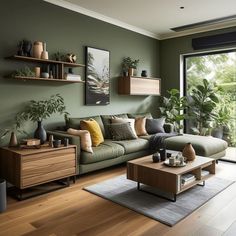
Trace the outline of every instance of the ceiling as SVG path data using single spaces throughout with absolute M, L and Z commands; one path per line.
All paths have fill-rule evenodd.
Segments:
M 236 0 L 65 0 L 44 0 L 44 1 L 87 15 L 136 32 L 158 39 L 163 39 L 175 37 L 212 30 L 236 26 Z M 207 21 L 233 15 L 235 16 L 233 20 L 229 20 L 225 22 L 214 23 L 209 25 L 181 31 L 182 32 L 175 32 L 170 29 L 171 28 Z M 184 9 L 180 9 L 180 7 L 184 7 Z

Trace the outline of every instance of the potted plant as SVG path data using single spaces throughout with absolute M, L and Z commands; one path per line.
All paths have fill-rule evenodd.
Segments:
M 179 132 L 182 127 L 181 121 L 188 117 L 186 116 L 188 115 L 184 114 L 184 110 L 188 107 L 187 102 L 187 98 L 183 96 L 184 97 L 180 97 L 180 93 L 178 89 L 172 89 L 168 91 L 169 97 L 162 97 L 161 100 L 161 105 L 159 108 L 161 115 L 166 118 L 166 122 L 168 122 L 174 125 L 175 131 Z
M 34 137 L 40 139 L 42 145 L 46 141 L 47 135 L 46 137 L 46 132 L 44 128 L 42 123 L 45 119 L 50 117 L 53 113 L 58 113 L 66 115 L 69 113 L 65 111 L 64 99 L 58 94 L 55 95 L 53 95 L 48 99 L 37 101 L 33 100 L 29 101 L 29 102 L 23 110 L 17 114 L 17 118 L 21 123 L 24 121 L 30 120 L 38 123 L 38 126 L 34 133 Z
M 219 89 L 208 82 L 208 80 L 204 79 L 202 85 L 198 85 L 192 89 L 190 93 L 189 108 L 188 110 L 189 116 L 194 122 L 196 127 L 193 127 L 192 130 L 194 133 L 202 135 L 206 135 L 212 127 L 212 123 L 216 117 L 216 109 L 218 102 L 219 104 L 219 99 L 216 94 L 216 92 L 220 90 Z
M 133 76 L 134 74 L 134 69 L 137 69 L 137 66 L 139 62 L 139 58 L 138 60 L 134 60 L 130 58 L 132 57 L 127 57 L 123 58 L 122 66 L 124 74 L 125 73 L 129 72 L 128 73 L 129 76 Z

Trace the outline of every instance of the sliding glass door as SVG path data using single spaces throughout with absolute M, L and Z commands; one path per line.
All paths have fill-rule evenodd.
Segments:
M 205 134 L 208 135 L 210 134 L 217 137 L 217 128 L 223 127 L 223 139 L 227 140 L 230 147 L 236 147 L 236 50 L 229 50 L 231 51 L 216 52 L 201 54 L 189 55 L 184 57 L 184 88 L 185 95 L 189 96 L 196 88 L 196 86 L 204 84 L 204 79 L 206 79 L 209 83 L 215 90 L 215 94 L 219 99 L 213 112 L 214 112 L 213 117 L 208 123 Z M 186 121 L 185 130 L 189 133 L 193 132 L 196 125 L 193 115 L 193 118 Z M 208 99 L 206 96 L 206 100 Z

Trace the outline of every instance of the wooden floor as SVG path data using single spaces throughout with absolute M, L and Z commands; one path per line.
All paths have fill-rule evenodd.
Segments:
M 199 236 L 236 235 L 236 183 L 231 186 L 216 196 L 203 206 L 185 219 L 173 227 L 169 227 L 156 221 L 123 207 L 101 198 L 82 190 L 83 187 L 115 176 L 125 173 L 125 166 L 121 166 L 108 169 L 84 176 L 77 180 L 76 184 L 72 184 L 71 187 L 67 188 L 19 202 L 11 198 L 8 198 L 8 210 L 4 213 L 0 215 L 0 235 L 8 236 L 21 235 L 36 235 L 41 236 L 48 235 L 52 236 L 71 235 L 84 235 L 88 236 L 93 235 L 109 236 L 122 235 L 145 235 L 149 236 L 153 235 L 157 236 L 161 235 L 170 236 Z M 217 176 L 228 179 L 236 180 L 236 165 L 224 162 L 220 162 L 217 166 Z

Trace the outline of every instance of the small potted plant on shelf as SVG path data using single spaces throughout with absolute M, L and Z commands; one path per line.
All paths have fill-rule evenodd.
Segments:
M 137 66 L 139 62 L 139 59 L 135 60 L 134 60 L 130 57 L 127 57 L 123 58 L 122 66 L 123 70 L 123 72 L 126 76 L 127 73 L 127 71 L 129 76 L 133 76 L 134 74 L 134 70 L 137 69 Z
M 45 119 L 50 117 L 53 113 L 58 113 L 66 115 L 70 114 L 64 110 L 66 110 L 66 108 L 64 104 L 64 99 L 58 94 L 55 95 L 53 95 L 48 99 L 37 101 L 33 100 L 29 101 L 25 108 L 17 114 L 17 118 L 21 123 L 24 121 L 30 120 L 38 123 L 38 126 L 34 133 L 34 137 L 40 139 L 41 144 L 43 144 L 46 140 L 47 139 L 46 132 L 44 128 L 42 123 Z

